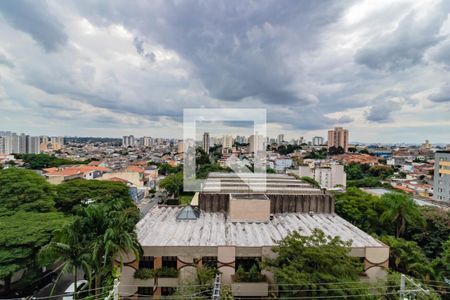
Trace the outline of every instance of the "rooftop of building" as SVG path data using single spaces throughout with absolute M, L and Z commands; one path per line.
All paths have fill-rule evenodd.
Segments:
M 288 194 L 292 193 L 303 194 L 316 194 L 323 193 L 323 191 L 310 185 L 310 184 L 286 174 L 271 174 L 249 173 L 229 173 L 211 172 L 202 188 L 202 192 L 223 193 L 247 193 L 250 191 L 279 194 Z
M 343 241 L 352 241 L 352 248 L 369 247 L 386 247 L 384 245 L 369 235 L 335 214 L 282 213 L 276 214 L 268 222 L 232 222 L 225 212 L 210 212 L 198 211 L 197 219 L 180 220 L 176 217 L 181 215 L 186 206 L 163 206 L 157 205 L 151 209 L 137 225 L 138 240 L 142 246 L 224 246 L 253 247 L 272 246 L 294 231 L 298 231 L 303 234 L 310 235 L 315 227 L 332 237 L 340 236 Z

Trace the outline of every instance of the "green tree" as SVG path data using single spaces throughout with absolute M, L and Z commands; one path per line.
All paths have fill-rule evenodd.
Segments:
M 338 237 L 333 238 L 324 234 L 321 230 L 314 229 L 311 236 L 304 236 L 297 232 L 293 232 L 281 241 L 273 250 L 278 256 L 273 259 L 267 259 L 262 262 L 263 268 L 273 273 L 277 282 L 280 286 L 287 285 L 290 287 L 285 291 L 281 290 L 281 295 L 289 297 L 312 297 L 319 296 L 321 297 L 338 295 L 343 296 L 354 294 L 364 294 L 364 289 L 348 289 L 357 284 L 361 287 L 359 277 L 363 271 L 362 265 L 357 258 L 348 256 L 350 249 L 350 242 L 344 242 Z
M 181 171 L 182 171 L 182 165 L 181 165 L 174 167 L 170 166 L 167 162 L 163 163 L 159 166 L 158 170 L 161 175 L 167 175 L 177 173 Z
M 386 193 L 381 198 L 383 207 L 385 208 L 384 212 L 380 215 L 380 221 L 385 224 L 390 224 L 394 226 L 395 234 L 397 238 L 403 235 L 406 229 L 407 225 L 420 224 L 424 223 L 418 206 L 414 202 L 409 195 L 401 193 Z
M 425 206 L 419 207 L 426 226 L 420 223 L 410 225 L 406 232 L 405 235 L 407 239 L 415 241 L 424 251 L 428 258 L 432 259 L 437 257 L 441 254 L 443 243 L 447 240 L 450 235 L 450 211 L 435 207 Z
M 396 238 L 392 236 L 381 236 L 380 240 L 390 247 L 389 267 L 397 271 L 418 278 L 426 282 L 435 277 L 434 272 L 429 260 L 428 260 L 423 251 L 415 242 L 406 240 L 402 238 Z
M 56 194 L 56 207 L 61 210 L 68 213 L 72 212 L 73 214 L 75 208 L 81 204 L 92 203 L 104 203 L 114 201 L 122 206 L 122 209 L 135 206 L 129 195 L 129 189 L 124 183 L 118 182 L 94 180 L 74 179 L 55 186 Z
M 59 158 L 53 155 L 43 154 L 15 154 L 15 159 L 22 159 L 26 167 L 32 169 L 40 169 L 54 167 L 58 167 L 62 165 L 87 164 L 90 160 L 83 161 L 79 161 L 61 158 Z
M 170 174 L 160 181 L 159 186 L 164 189 L 170 194 L 174 195 L 176 197 L 182 192 L 183 188 L 183 173 L 179 172 L 180 173 Z
M 11 215 L 18 211 L 48 212 L 54 210 L 54 191 L 52 186 L 41 176 L 32 171 L 15 168 L 6 169 L 0 170 L 0 215 Z
M 390 166 L 380 165 L 376 165 L 371 167 L 370 166 L 369 173 L 370 175 L 376 177 L 384 179 L 385 178 L 394 174 L 394 169 Z
M 337 147 L 333 146 L 328 149 L 328 153 L 331 155 L 336 155 L 345 153 L 345 151 L 341 146 Z
M 379 223 L 379 217 L 381 213 L 381 207 L 380 209 L 381 202 L 380 198 L 365 192 L 358 188 L 352 187 L 348 187 L 345 193 L 340 193 L 336 195 L 336 203 L 335 205 L 336 213 L 354 225 L 369 233 L 380 232 Z
M 82 230 L 81 218 L 76 218 L 67 224 L 61 229 L 56 232 L 52 241 L 43 247 L 39 253 L 39 260 L 43 266 L 49 265 L 56 261 L 61 262 L 63 266 L 60 274 L 72 272 L 74 285 L 74 290 L 77 291 L 78 270 L 82 269 L 89 277 L 91 273 L 90 262 L 90 255 L 89 250 L 84 239 L 85 233 L 80 231 Z M 75 300 L 78 298 L 78 294 L 76 292 L 73 296 Z
M 99 288 L 102 286 L 102 282 L 114 271 L 114 262 L 116 259 L 123 264 L 124 256 L 128 253 L 133 253 L 136 257 L 140 256 L 141 250 L 134 228 L 138 218 L 134 209 L 120 210 L 116 210 L 113 203 L 107 204 L 93 204 L 86 207 L 77 212 L 76 218 L 80 219 L 81 232 L 86 233 L 86 243 L 91 254 L 90 265 L 93 275 L 94 285 L 96 292 L 100 292 Z
M 0 279 L 5 281 L 6 290 L 10 290 L 11 277 L 14 273 L 20 270 L 25 270 L 26 273 L 37 273 L 38 276 L 37 254 L 41 247 L 49 243 L 53 236 L 53 232 L 64 224 L 66 220 L 62 214 L 54 212 L 43 213 L 27 212 L 21 211 L 9 216 L 0 216 Z
M 439 281 L 443 281 L 450 278 L 450 238 L 448 238 L 448 240 L 442 244 L 442 251 L 440 256 L 435 258 L 432 263 L 434 268 L 436 271 L 435 276 Z

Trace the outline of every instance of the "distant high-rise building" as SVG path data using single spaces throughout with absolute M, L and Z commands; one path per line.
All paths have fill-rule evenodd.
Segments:
M 11 136 L 11 153 L 19 153 L 20 151 L 20 141 L 19 137 L 16 133 L 12 133 Z
M 282 144 L 284 141 L 284 134 L 279 134 L 278 137 L 277 142 L 278 144 Z
M 319 136 L 315 136 L 314 138 L 313 136 L 312 142 L 314 146 L 319 146 L 324 144 L 324 138 Z
M 29 153 L 32 154 L 36 154 L 40 153 L 40 137 L 31 137 L 23 133 L 19 135 L 13 132 L 7 131 L 8 132 L 2 131 L 0 134 L 0 154 L 9 154 L 16 153 L 25 154 Z
M 257 134 L 255 135 L 251 135 L 248 140 L 249 144 L 248 147 L 248 152 L 251 153 L 257 153 L 265 150 L 264 145 L 264 137 L 261 135 Z
M 328 133 L 328 148 L 334 147 L 339 148 L 337 147 L 342 147 L 346 153 L 348 150 L 348 145 L 349 135 L 348 130 L 344 129 L 341 127 L 337 127 L 333 130 L 329 130 Z
M 227 149 L 232 149 L 233 145 L 233 140 L 232 136 L 228 135 L 227 135 L 223 137 L 222 146 L 222 151 L 225 151 Z
M 435 164 L 434 177 L 433 198 L 438 201 L 450 203 L 450 151 L 437 151 L 435 154 Z
M 8 154 L 12 153 L 12 132 L 8 131 L 4 131 L 0 132 L 0 153 L 3 154 Z
M 40 152 L 40 138 L 37 136 L 27 136 L 27 153 L 32 154 L 39 154 Z
M 246 137 L 244 136 L 236 136 L 235 142 L 236 141 L 238 143 L 242 144 L 246 144 L 248 142 Z
M 123 136 L 122 142 L 122 146 L 125 147 L 130 147 L 128 146 L 134 147 L 135 145 L 135 137 L 132 135 L 128 135 L 130 136 Z
M 209 154 L 210 144 L 210 137 L 208 132 L 204 132 L 203 137 L 203 149 L 205 152 L 205 153 Z
M 151 137 L 145 136 L 141 138 L 142 140 L 142 145 L 145 147 L 150 147 L 151 145 Z
M 52 149 L 53 150 L 60 150 L 63 146 L 64 142 L 64 138 L 62 137 L 51 137 L 50 141 Z
M 27 135 L 23 133 L 21 133 L 19 137 L 18 135 L 19 143 L 19 148 L 17 153 L 23 154 L 27 153 Z

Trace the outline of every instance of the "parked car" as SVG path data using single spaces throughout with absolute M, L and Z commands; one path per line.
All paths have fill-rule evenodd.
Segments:
M 76 283 L 71 283 L 64 293 L 65 295 L 63 298 L 63 300 L 72 300 L 74 299 L 73 295 L 75 292 L 75 284 Z M 76 292 L 78 293 L 82 292 L 87 289 L 88 285 L 88 281 L 86 280 L 79 280 L 76 282 L 77 284 L 77 290 Z M 82 294 L 81 296 L 80 294 L 78 298 L 82 298 Z

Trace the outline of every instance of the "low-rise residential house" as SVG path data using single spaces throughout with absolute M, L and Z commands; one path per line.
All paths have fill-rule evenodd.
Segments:
M 101 177 L 105 173 L 110 171 L 110 169 L 105 167 L 85 165 L 75 165 L 71 166 L 64 166 L 56 168 L 46 168 L 42 170 L 44 176 L 50 183 L 54 184 L 58 184 L 65 181 L 73 179 L 82 178 L 89 180 L 95 179 Z

